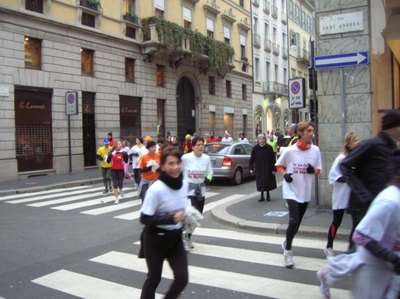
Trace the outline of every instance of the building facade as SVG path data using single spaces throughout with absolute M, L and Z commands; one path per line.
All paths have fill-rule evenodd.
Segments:
M 253 132 L 251 96 L 252 88 L 251 42 L 250 5 L 244 1 L 168 0 L 137 1 L 130 0 L 101 1 L 97 0 L 0 0 L 0 97 L 3 133 L 1 160 L 0 180 L 5 181 L 38 174 L 57 174 L 82 171 L 87 167 L 96 167 L 95 152 L 110 131 L 116 140 L 125 139 L 134 144 L 137 136 L 164 136 L 167 130 L 182 139 L 188 133 L 204 134 L 213 128 L 218 136 L 227 130 L 234 136 L 242 132 L 249 135 Z
M 281 130 L 284 132 L 289 121 L 290 113 L 288 107 L 288 65 L 288 50 L 287 25 L 286 0 L 252 0 L 252 33 L 253 55 L 253 79 L 254 83 L 253 102 L 254 123 L 253 134 L 256 136 L 258 131 L 263 133 L 273 130 Z
M 379 1 L 357 0 L 342 1 L 316 0 L 317 56 L 333 55 L 337 57 L 343 54 L 356 53 L 358 57 L 363 57 L 354 65 L 338 67 L 343 61 L 339 58 L 335 59 L 337 67 L 325 67 L 318 70 L 318 137 L 323 159 L 323 171 L 320 176 L 319 183 L 319 205 L 329 206 L 331 202 L 331 187 L 328 183 L 328 175 L 331 165 L 341 149 L 341 141 L 344 134 L 350 131 L 356 132 L 362 140 L 369 138 L 378 133 L 381 127 L 381 118 L 388 109 L 400 109 L 400 2 L 396 0 Z

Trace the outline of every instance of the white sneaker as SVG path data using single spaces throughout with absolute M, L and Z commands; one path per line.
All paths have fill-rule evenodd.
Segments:
M 320 291 L 324 299 L 329 299 L 331 298 L 330 293 L 330 289 L 326 282 L 325 276 L 326 272 L 326 270 L 324 269 L 320 269 L 322 270 L 317 271 L 316 275 L 320 283 Z
M 119 203 L 119 199 L 117 199 L 116 201 L 115 199 L 114 205 L 118 205 Z
M 323 250 L 327 258 L 329 257 L 333 257 L 334 256 L 333 249 L 331 248 L 324 248 Z
M 135 182 L 133 189 L 136 190 L 137 190 L 137 184 Z
M 124 198 L 125 196 L 124 192 L 122 191 L 120 191 L 120 194 L 121 198 Z
M 290 251 L 288 250 L 284 250 L 284 254 L 283 252 L 284 257 L 284 261 L 285 267 L 290 268 L 292 268 L 294 264 L 293 261 L 293 254 L 291 250 Z
M 190 249 L 194 249 L 194 245 L 192 240 L 190 238 L 189 243 L 189 247 Z

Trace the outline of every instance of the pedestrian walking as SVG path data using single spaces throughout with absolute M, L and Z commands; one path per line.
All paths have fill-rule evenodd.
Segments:
M 123 191 L 123 183 L 125 175 L 124 169 L 124 165 L 128 163 L 128 154 L 124 151 L 122 151 L 122 145 L 121 141 L 117 141 L 112 148 L 108 154 L 107 163 L 111 163 L 111 176 L 113 184 L 113 190 L 115 198 L 114 204 L 119 204 L 119 194 L 122 198 L 126 197 Z
M 298 140 L 295 145 L 291 146 L 283 153 L 275 164 L 278 171 L 284 178 L 282 189 L 283 191 L 283 197 L 287 203 L 289 211 L 289 223 L 286 232 L 286 239 L 282 245 L 284 257 L 284 263 L 286 267 L 290 268 L 294 265 L 293 261 L 292 242 L 299 228 L 304 215 L 308 207 L 308 203 L 311 199 L 312 184 L 313 178 L 319 174 L 322 169 L 321 155 L 320 150 L 317 146 L 312 144 L 315 126 L 312 122 L 306 121 L 299 123 L 297 127 Z
M 264 192 L 267 192 L 267 201 L 269 202 L 271 198 L 269 191 L 273 190 L 277 188 L 275 174 L 276 170 L 275 165 L 276 160 L 274 154 L 273 149 L 270 145 L 266 144 L 266 139 L 264 134 L 260 134 L 257 138 L 258 142 L 253 148 L 251 154 L 249 165 L 250 173 L 255 174 L 257 191 L 261 192 L 261 196 L 258 202 L 265 201 Z
M 103 194 L 106 194 L 110 192 L 114 192 L 111 186 L 111 163 L 108 163 L 107 160 L 108 154 L 111 148 L 110 145 L 109 147 L 110 142 L 108 138 L 103 139 L 103 146 L 98 149 L 96 155 L 97 160 L 101 161 L 100 164 L 101 173 L 103 181 L 103 184 L 105 188 Z
M 131 181 L 133 181 L 133 178 L 129 171 L 129 165 L 133 163 L 130 160 L 129 162 L 129 157 L 130 145 L 128 141 L 126 140 L 124 140 L 120 143 L 122 144 L 121 149 L 121 151 L 126 152 L 128 156 L 128 163 L 124 163 L 124 179 L 123 183 L 125 184 L 127 178 Z
M 191 201 L 191 205 L 195 207 L 201 214 L 203 212 L 205 201 L 205 195 L 206 189 L 205 184 L 212 180 L 213 171 L 210 158 L 208 155 L 203 154 L 204 150 L 204 140 L 200 137 L 194 137 L 192 141 L 193 148 L 193 152 L 183 155 L 182 160 L 182 168 L 184 180 L 189 183 L 189 197 Z M 184 238 L 184 242 L 185 250 L 193 249 L 194 245 L 191 238 L 192 234 L 185 233 Z
M 390 178 L 389 186 L 379 193 L 372 202 L 368 211 L 356 228 L 353 236 L 353 240 L 358 246 L 357 251 L 352 254 L 342 254 L 328 259 L 328 267 L 318 271 L 317 276 L 321 285 L 320 290 L 324 298 L 330 298 L 330 289 L 339 281 L 348 275 L 353 274 L 354 279 L 352 292 L 355 299 L 374 299 L 378 298 L 391 299 L 397 299 L 399 294 L 400 284 L 400 256 L 399 258 L 400 216 L 400 150 L 395 150 L 391 158 L 391 162 L 388 166 L 386 175 Z
M 228 132 L 229 131 L 225 131 L 224 136 L 221 140 L 221 142 L 233 142 L 233 139 Z
M 239 136 L 238 142 L 239 141 L 241 143 L 249 144 L 249 142 L 247 138 L 245 137 L 244 133 L 240 133 Z
M 352 151 L 347 156 L 342 162 L 340 167 L 345 181 L 350 186 L 351 190 L 347 212 L 352 216 L 352 226 L 351 235 L 366 213 L 372 200 L 386 187 L 390 179 L 387 173 L 387 168 L 391 165 L 392 153 L 397 147 L 397 141 L 400 141 L 400 113 L 396 110 L 388 110 L 382 118 L 382 129 L 377 136 L 362 142 Z M 349 253 L 354 252 L 355 248 L 354 244 L 350 238 L 349 249 Z
M 156 144 L 154 141 L 150 141 L 146 144 L 146 148 L 149 152 L 143 156 L 140 163 L 141 179 L 140 184 L 138 188 L 138 193 L 143 202 L 145 200 L 145 196 L 148 188 L 157 180 L 159 176 L 160 166 L 160 153 L 156 153 Z
M 147 152 L 148 152 L 143 144 L 144 141 L 142 137 L 138 136 L 135 141 L 137 143 L 131 148 L 129 152 L 129 156 L 132 160 L 132 166 L 134 177 L 135 182 L 134 189 L 137 189 L 139 185 L 141 180 L 140 167 L 140 162 L 142 157 L 145 153 L 145 149 L 147 154 Z
M 160 160 L 161 168 L 161 172 L 159 178 L 147 191 L 146 198 L 141 207 L 141 223 L 145 225 L 141 239 L 141 251 L 138 257 L 145 257 L 148 270 L 147 277 L 142 288 L 141 299 L 154 299 L 156 290 L 160 282 L 164 260 L 167 259 L 174 275 L 174 280 L 164 298 L 167 299 L 173 299 L 178 298 L 188 282 L 188 262 L 186 253 L 183 246 L 182 237 L 182 232 L 185 206 L 191 205 L 187 198 L 188 187 L 188 183 L 183 181 L 183 177 L 181 172 L 182 154 L 178 148 L 172 147 L 166 147 L 162 152 Z
M 333 187 L 332 200 L 333 220 L 329 228 L 327 236 L 327 244 L 325 249 L 324 247 L 324 252 L 327 257 L 334 256 L 333 249 L 333 244 L 337 231 L 341 224 L 346 207 L 347 209 L 350 193 L 350 188 L 343 178 L 343 175 L 340 169 L 340 165 L 342 161 L 348 154 L 352 150 L 359 145 L 360 141 L 357 135 L 353 132 L 349 132 L 344 136 L 342 144 L 343 144 L 342 151 L 336 158 L 331 167 L 328 178 L 329 178 L 329 182 Z

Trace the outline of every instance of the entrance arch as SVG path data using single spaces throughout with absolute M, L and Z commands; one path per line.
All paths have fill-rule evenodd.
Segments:
M 183 141 L 186 134 L 194 135 L 193 134 L 195 131 L 195 125 L 196 121 L 195 114 L 195 94 L 193 86 L 190 80 L 186 77 L 182 77 L 179 82 L 177 88 L 177 102 L 176 100 L 177 108 L 177 135 L 180 140 Z

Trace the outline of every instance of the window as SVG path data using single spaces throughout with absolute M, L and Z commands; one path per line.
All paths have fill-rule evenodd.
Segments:
M 82 25 L 95 28 L 95 16 L 84 12 L 82 14 Z
M 274 77 L 274 81 L 277 82 L 279 81 L 279 68 L 278 64 L 275 64 Z
M 133 13 L 131 14 L 135 13 L 135 4 L 136 0 L 123 0 L 123 4 L 124 14 L 129 13 Z
M 183 7 L 183 27 L 189 29 L 191 29 L 192 19 L 192 11 L 189 9 L 185 7 Z
M 45 0 L 26 0 L 25 5 L 25 9 L 28 10 L 39 13 L 43 13 L 43 1 Z
M 244 84 L 242 84 L 242 98 L 243 100 L 247 100 L 247 86 Z
M 157 86 L 164 86 L 164 77 L 165 67 L 161 65 L 157 65 L 156 68 L 156 80 Z
M 258 18 L 254 17 L 253 20 L 253 32 L 256 34 L 258 34 Z
M 270 82 L 271 80 L 271 65 L 269 61 L 267 61 L 266 64 L 266 82 Z
M 125 58 L 125 80 L 128 82 L 134 82 L 135 76 L 134 78 L 135 64 L 135 60 L 130 58 Z
M 86 49 L 81 48 L 81 74 L 84 75 L 93 75 L 93 63 L 94 51 Z
M 125 35 L 127 37 L 134 39 L 136 39 L 136 29 L 128 26 L 126 26 Z
M 25 64 L 25 68 L 37 69 L 41 69 L 41 40 L 36 39 L 28 37 L 25 37 L 24 42 L 24 50 Z
M 164 5 L 164 0 L 154 0 L 155 14 L 155 16 L 160 18 L 163 19 L 164 17 L 165 6 Z
M 284 81 L 283 82 L 284 84 L 288 84 L 288 72 L 287 68 L 284 68 L 283 71 L 284 78 L 283 79 Z
M 240 35 L 240 44 L 241 58 L 245 58 L 246 56 L 246 36 L 245 36 L 241 34 Z
M 214 38 L 214 20 L 213 20 L 209 18 L 206 19 L 207 31 L 207 36 L 211 38 Z
M 232 96 L 232 94 L 231 81 L 227 80 L 226 81 L 226 97 L 231 98 Z
M 291 72 L 291 78 L 296 78 L 296 69 L 293 69 L 292 67 Z
M 287 35 L 284 31 L 282 34 L 282 46 L 283 48 L 287 48 Z
M 259 58 L 255 58 L 255 78 L 256 82 L 260 82 L 260 63 Z
M 264 23 L 264 38 L 267 40 L 269 40 L 269 25 L 268 23 Z
M 244 0 L 239 0 L 239 5 L 242 7 L 244 7 Z
M 224 26 L 224 40 L 225 44 L 230 45 L 231 33 L 231 31 L 229 27 Z
M 211 95 L 215 95 L 215 77 L 213 77 L 209 76 L 209 94 Z
M 289 18 L 292 20 L 294 20 L 294 7 L 293 9 L 294 4 L 292 0 L 290 0 L 289 5 Z

